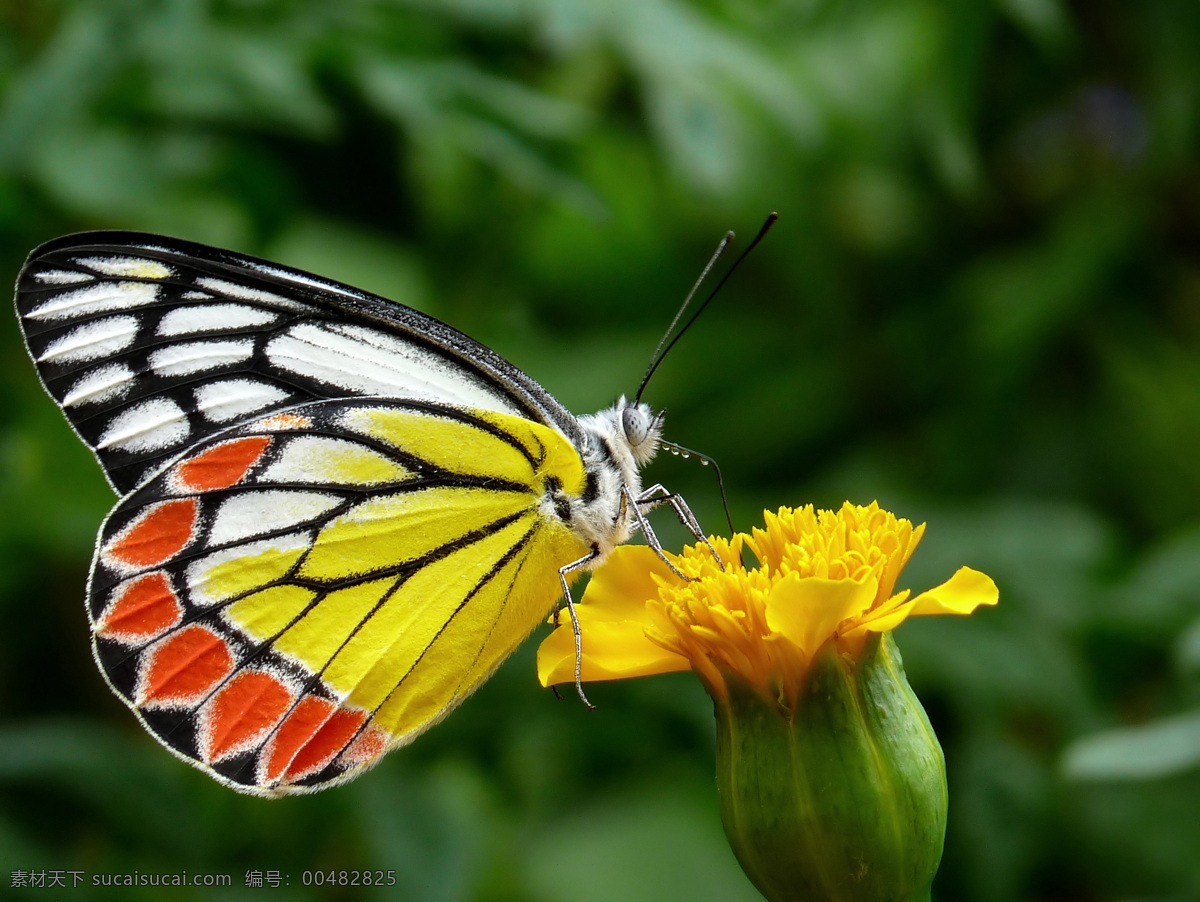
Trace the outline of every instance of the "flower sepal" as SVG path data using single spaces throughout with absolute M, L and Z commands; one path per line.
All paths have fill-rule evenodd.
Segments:
M 906 679 L 901 659 L 889 632 L 870 636 L 860 654 L 840 653 L 834 640 L 826 644 L 814 659 L 798 698 L 770 694 L 733 671 L 721 668 L 722 686 L 710 686 L 717 720 L 717 782 L 723 823 L 732 847 L 746 873 L 767 899 L 803 902 L 925 902 L 941 857 L 946 822 L 947 794 L 943 754 L 926 715 Z

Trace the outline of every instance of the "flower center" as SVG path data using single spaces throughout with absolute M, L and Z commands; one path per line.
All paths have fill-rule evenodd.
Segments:
M 721 687 L 720 670 L 736 671 L 755 685 L 770 686 L 793 699 L 817 650 L 891 596 L 897 578 L 924 531 L 873 504 L 864 507 L 846 504 L 838 511 L 817 511 L 811 506 L 766 515 L 765 529 L 754 529 L 751 536 L 736 535 L 731 543 L 716 538 L 713 545 L 727 566 L 723 572 L 705 546 L 687 548 L 676 564 L 690 580 L 658 579 L 658 598 L 647 601 L 652 624 L 645 629 L 647 637 L 662 647 L 688 658 L 701 677 L 714 688 Z M 741 563 L 742 544 L 751 550 L 760 565 L 748 570 Z

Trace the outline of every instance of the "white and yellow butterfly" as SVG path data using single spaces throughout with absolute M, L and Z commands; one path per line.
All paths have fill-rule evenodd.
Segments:
M 703 536 L 686 506 L 658 486 L 643 490 L 639 470 L 661 446 L 662 415 L 623 398 L 607 410 L 577 419 L 526 374 L 462 333 L 415 310 L 322 278 L 225 251 L 145 233 L 97 232 L 59 238 L 34 250 L 19 276 L 15 304 L 41 380 L 122 497 L 100 529 L 87 593 L 94 657 L 109 686 L 167 749 L 235 790 L 265 796 L 309 792 L 348 780 L 438 722 L 486 679 L 568 592 L 569 581 L 639 529 L 646 509 L 668 502 L 696 536 Z

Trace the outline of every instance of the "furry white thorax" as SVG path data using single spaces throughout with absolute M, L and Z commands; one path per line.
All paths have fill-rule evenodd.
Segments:
M 643 489 L 639 470 L 654 457 L 659 447 L 664 414 L 654 412 L 647 404 L 631 404 L 623 395 L 614 406 L 591 415 L 581 416 L 578 421 L 586 439 L 586 447 L 581 449 L 584 466 L 589 478 L 589 490 L 582 496 L 565 496 L 563 500 L 569 513 L 569 524 L 593 546 L 596 556 L 589 564 L 589 568 L 599 565 L 614 547 L 626 541 L 635 529 L 636 518 L 622 492 L 623 485 L 635 499 Z

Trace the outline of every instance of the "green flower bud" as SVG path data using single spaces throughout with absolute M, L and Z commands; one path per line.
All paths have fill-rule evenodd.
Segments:
M 794 703 L 771 696 L 733 671 L 723 671 L 724 691 L 713 692 L 717 725 L 717 780 L 723 823 L 732 847 L 747 875 L 770 902 L 914 902 L 927 899 L 942 853 L 947 811 L 947 789 L 943 753 L 926 715 L 904 675 L 901 658 L 889 632 L 871 638 L 859 656 L 838 652 L 836 643 L 828 643 L 814 659 L 803 689 Z

